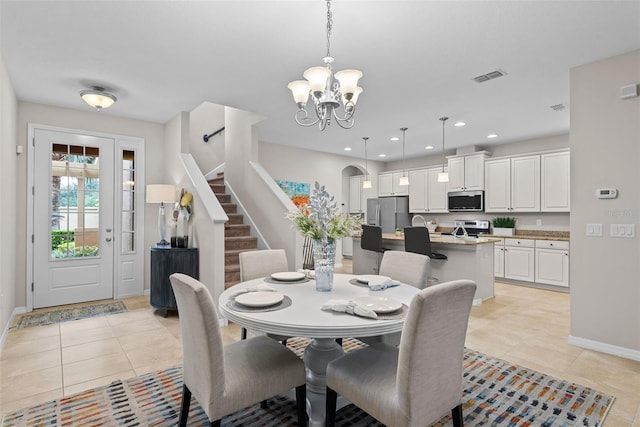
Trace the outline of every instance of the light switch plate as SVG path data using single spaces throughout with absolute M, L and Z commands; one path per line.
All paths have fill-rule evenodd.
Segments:
M 610 236 L 620 238 L 635 238 L 635 224 L 610 224 Z
M 603 236 L 603 229 L 602 224 L 587 224 L 586 227 L 586 236 L 599 237 Z

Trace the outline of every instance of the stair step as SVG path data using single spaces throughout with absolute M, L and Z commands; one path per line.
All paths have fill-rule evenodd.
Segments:
M 237 205 L 233 203 L 220 203 L 226 213 L 237 213 Z
M 241 249 L 229 250 L 225 250 L 225 265 L 236 264 L 240 263 L 239 262 L 239 253 L 253 250 L 257 250 L 257 248 L 253 249 Z
M 243 214 L 231 213 L 227 213 L 227 215 L 229 219 L 228 224 L 243 224 Z
M 229 194 L 216 194 L 214 193 L 220 203 L 231 203 L 231 195 Z
M 225 237 L 225 250 L 250 249 L 257 249 L 257 237 L 249 236 L 240 236 L 238 237 Z
M 211 184 L 224 184 L 224 175 L 222 174 L 223 175 L 218 175 L 218 176 L 208 181 Z
M 225 228 L 225 237 L 250 236 L 251 225 L 239 224 L 227 224 Z
M 224 184 L 210 184 L 210 188 L 212 189 L 215 194 L 222 194 L 226 193 L 226 189 Z
M 227 283 L 239 282 L 240 280 L 240 268 L 239 264 L 233 264 L 229 265 L 225 265 L 225 289 Z

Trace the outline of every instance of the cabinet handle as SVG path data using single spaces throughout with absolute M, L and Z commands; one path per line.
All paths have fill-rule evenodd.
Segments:
M 553 243 L 550 243 L 549 246 L 552 247 L 553 245 Z

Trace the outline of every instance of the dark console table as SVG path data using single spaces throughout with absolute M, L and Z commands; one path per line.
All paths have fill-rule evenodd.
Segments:
M 150 302 L 153 307 L 157 309 L 164 310 L 164 317 L 166 317 L 168 310 L 177 310 L 177 306 L 172 288 L 170 282 L 169 276 L 174 273 L 184 273 L 199 280 L 199 257 L 197 248 L 161 248 L 151 247 L 150 268 L 151 272 L 150 279 Z

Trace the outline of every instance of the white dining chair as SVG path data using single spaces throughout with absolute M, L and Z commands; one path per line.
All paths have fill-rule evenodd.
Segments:
M 401 251 L 389 250 L 385 251 L 380 266 L 380 275 L 389 277 L 394 280 L 422 289 L 426 287 L 430 270 L 430 258 L 424 255 Z M 368 344 L 373 344 L 378 342 L 382 342 L 396 346 L 400 344 L 401 332 L 369 337 L 358 337 L 358 339 Z
M 248 251 L 239 253 L 240 279 L 242 282 L 254 279 L 267 277 L 274 273 L 288 271 L 288 263 L 286 253 L 284 249 L 269 249 L 265 250 Z M 281 342 L 286 346 L 286 341 L 289 337 L 270 334 L 266 334 L 271 338 Z M 241 339 L 246 339 L 247 335 L 247 328 L 241 328 Z
M 214 302 L 207 288 L 197 280 L 182 273 L 174 273 L 170 277 L 178 308 L 183 344 L 184 381 L 179 426 L 186 426 L 192 393 L 208 417 L 211 426 L 219 427 L 222 417 L 277 395 L 284 394 L 295 387 L 296 391 L 298 425 L 306 426 L 306 385 L 305 368 L 302 360 L 285 347 L 266 337 L 261 336 L 239 341 L 225 346 L 222 340 L 218 318 Z
M 469 316 L 476 287 L 474 281 L 460 280 L 440 284 L 424 289 L 412 299 L 404 326 L 399 348 L 388 344 L 380 343 L 346 354 L 330 362 L 326 370 L 327 389 L 326 412 L 326 427 L 335 426 L 336 400 L 338 393 L 382 423 L 390 427 L 427 426 L 436 422 L 451 411 L 454 427 L 463 427 L 462 403 L 464 346 Z

